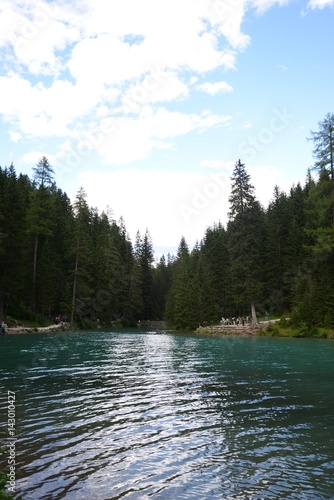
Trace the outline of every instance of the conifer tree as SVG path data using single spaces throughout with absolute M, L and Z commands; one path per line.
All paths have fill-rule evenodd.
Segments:
M 73 325 L 76 313 L 81 317 L 85 315 L 87 301 L 91 296 L 91 249 L 91 237 L 90 232 L 91 214 L 86 200 L 87 194 L 81 186 L 77 194 L 74 205 L 74 219 L 73 242 L 74 264 L 73 276 L 72 299 L 70 322 Z
M 140 242 L 136 249 L 138 260 L 140 266 L 141 284 L 141 294 L 143 301 L 143 319 L 152 319 L 153 311 L 153 270 L 154 254 L 151 236 L 147 228 L 144 235 L 141 239 L 139 239 Z
M 33 248 L 33 269 L 32 276 L 31 299 L 31 304 L 32 310 L 36 310 L 36 297 L 37 275 L 37 266 L 39 247 L 42 238 L 52 234 L 51 219 L 51 199 L 50 195 L 54 172 L 46 157 L 44 155 L 33 169 L 34 173 L 34 183 L 37 188 L 32 193 L 30 208 L 28 215 L 28 234 L 32 235 L 34 241 Z
M 172 267 L 170 263 L 166 259 L 163 254 L 159 262 L 154 270 L 153 275 L 154 304 L 154 314 L 156 318 L 160 320 L 165 318 L 165 308 L 167 297 L 168 292 L 170 288 L 172 279 Z
M 220 222 L 205 230 L 206 231 L 201 249 L 201 254 L 205 268 L 204 272 L 205 278 L 203 277 L 204 281 L 210 289 L 210 293 L 206 294 L 204 300 L 209 301 L 214 303 L 213 308 L 214 312 L 212 317 L 216 320 L 220 320 L 222 316 L 227 317 L 233 315 L 233 308 L 234 304 L 231 294 L 231 269 L 228 248 L 228 236 L 226 231 Z
M 266 216 L 268 227 L 268 258 L 266 288 L 269 299 L 269 308 L 271 307 L 278 313 L 282 313 L 289 310 L 290 306 L 290 288 L 286 278 L 288 273 L 292 273 L 289 267 L 289 244 L 290 224 L 292 217 L 289 210 L 290 206 L 288 196 L 276 185 L 274 188 L 273 198 L 268 207 Z
M 327 200 L 331 199 L 332 189 L 329 170 L 322 170 L 316 182 L 309 182 L 304 190 L 304 229 L 302 254 L 303 258 L 299 266 L 299 271 L 296 277 L 293 293 L 293 303 L 294 307 L 293 318 L 297 326 L 305 325 L 310 328 L 315 325 L 334 328 L 334 295 L 333 291 L 334 273 L 334 237 L 330 205 Z
M 255 310 L 255 302 L 260 300 L 262 296 L 263 286 L 262 278 L 263 268 L 263 249 L 264 245 L 263 222 L 263 212 L 261 207 L 254 194 L 254 188 L 250 182 L 250 177 L 244 166 L 239 159 L 236 163 L 231 179 L 232 183 L 231 194 L 229 198 L 230 205 L 228 230 L 229 234 L 229 249 L 231 260 L 231 265 L 233 285 L 233 293 L 235 304 L 238 308 L 237 313 L 245 315 L 247 311 L 247 304 L 251 305 L 252 323 L 253 327 L 257 326 L 257 320 Z
M 328 113 L 325 117 L 323 121 L 319 122 L 319 131 L 317 132 L 311 131 L 311 137 L 307 140 L 312 140 L 314 144 L 313 154 L 316 160 L 315 162 L 314 169 L 321 173 L 324 171 L 328 172 L 331 185 L 331 194 L 330 201 L 332 221 L 333 228 L 334 226 L 334 113 Z
M 55 295 L 54 308 L 53 314 L 60 315 L 68 315 L 71 308 L 71 288 L 72 282 L 71 278 L 72 260 L 72 249 L 73 227 L 73 211 L 69 197 L 60 189 L 56 189 L 53 194 L 53 198 L 52 215 L 54 232 L 52 240 L 52 245 L 54 250 L 55 266 L 55 273 L 53 287 Z
M 13 163 L 9 168 L 0 169 L 0 321 L 4 318 L 4 313 L 10 311 L 12 312 L 17 304 L 25 302 L 26 298 L 25 270 L 26 266 L 25 258 L 25 249 L 26 241 L 25 237 L 26 227 L 26 214 L 29 206 L 32 187 L 29 178 L 25 175 L 21 175 L 17 177 Z M 31 278 L 30 283 L 31 288 Z
M 176 260 L 173 265 L 173 270 L 172 285 L 168 295 L 166 307 L 166 319 L 177 328 L 193 329 L 198 325 L 198 307 L 196 283 L 196 278 L 194 260 L 194 255 L 190 256 L 189 248 L 184 237 L 182 237 L 178 248 Z

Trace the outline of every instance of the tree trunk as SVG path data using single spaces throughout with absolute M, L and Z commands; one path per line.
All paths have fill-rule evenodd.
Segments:
M 70 321 L 70 325 L 73 326 L 75 313 L 76 293 L 77 276 L 78 264 L 78 249 L 77 252 L 75 266 L 74 277 L 73 286 L 72 303 L 71 316 Z
M 36 282 L 37 266 L 37 262 L 38 242 L 38 235 L 36 235 L 35 238 L 34 252 L 33 267 L 33 276 L 32 289 L 32 293 L 31 306 L 33 311 L 35 311 L 36 305 Z
M 251 328 L 258 328 L 259 326 L 257 319 L 255 308 L 255 306 L 253 302 L 251 304 Z
M 0 326 L 1 324 L 4 319 L 4 302 L 3 297 L 4 296 L 0 295 Z

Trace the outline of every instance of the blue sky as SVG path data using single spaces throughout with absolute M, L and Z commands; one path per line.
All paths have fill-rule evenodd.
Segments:
M 42 155 L 47 156 L 55 171 L 56 183 L 73 199 L 80 186 L 86 189 L 89 204 L 103 210 L 110 207 L 116 220 L 123 215 L 132 240 L 137 230 L 150 229 L 157 256 L 164 252 L 174 253 L 183 234 L 191 247 L 204 234 L 205 228 L 220 220 L 226 222 L 231 171 L 239 157 L 245 164 L 255 186 L 258 199 L 267 207 L 275 184 L 286 190 L 299 181 L 304 182 L 307 170 L 312 164 L 312 144 L 305 140 L 329 111 L 333 113 L 333 48 L 334 0 L 291 1 L 287 0 L 121 0 L 89 0 L 73 2 L 38 2 L 30 0 L 10 1 L 4 0 L 0 9 L 0 102 L 1 166 L 14 162 L 17 172 L 32 174 L 32 168 Z

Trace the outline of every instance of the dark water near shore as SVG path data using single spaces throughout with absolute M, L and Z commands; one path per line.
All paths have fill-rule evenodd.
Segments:
M 25 499 L 150 499 L 334 499 L 334 341 L 263 338 L 204 337 L 168 332 L 119 331 L 115 332 L 91 332 L 4 336 L 0 337 L 0 374 L 1 408 L 6 408 L 7 390 L 15 391 L 17 425 L 20 432 L 16 447 L 17 461 L 20 471 L 16 489 Z M 1 411 L 2 423 L 8 419 Z

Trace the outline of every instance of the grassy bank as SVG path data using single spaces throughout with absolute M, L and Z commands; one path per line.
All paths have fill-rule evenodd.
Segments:
M 282 319 L 275 323 L 269 324 L 267 328 L 259 331 L 258 335 L 262 336 L 275 337 L 283 337 L 306 338 L 331 339 L 334 339 L 334 330 L 332 329 L 318 327 L 314 326 L 310 326 L 303 324 L 297 326 L 293 324 L 288 320 Z
M 334 339 L 334 329 L 311 326 L 304 324 L 297 325 L 287 318 L 283 317 L 284 318 L 267 321 L 260 321 L 258 328 L 251 328 L 251 326 L 247 324 L 245 326 L 225 325 L 215 325 L 200 327 L 196 329 L 196 333 L 208 335 L 224 335 L 245 336 L 254 335 L 266 337 L 284 337 L 305 338 Z

